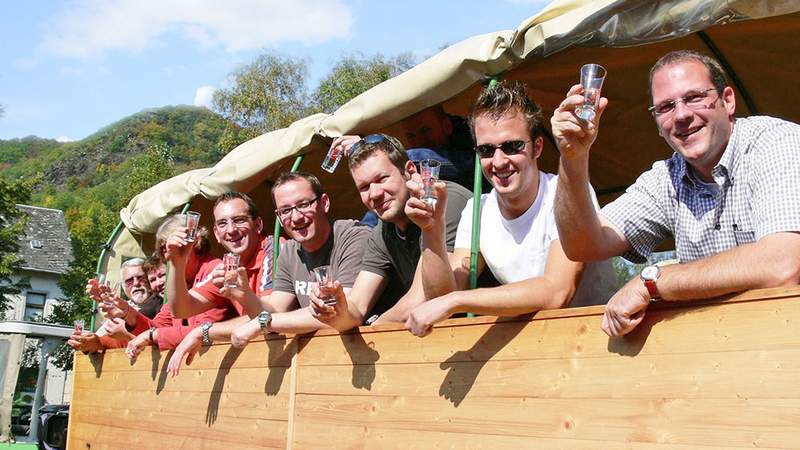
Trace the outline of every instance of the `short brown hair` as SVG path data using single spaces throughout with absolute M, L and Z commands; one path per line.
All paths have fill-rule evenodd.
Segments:
M 705 54 L 691 50 L 679 50 L 668 53 L 660 58 L 652 67 L 649 74 L 648 87 L 648 94 L 650 106 L 653 106 L 653 102 L 652 83 L 655 72 L 663 68 L 677 63 L 695 61 L 705 66 L 709 72 L 712 84 L 721 96 L 725 87 L 729 84 L 725 72 L 719 62 Z
M 216 199 L 213 207 L 214 209 L 221 203 L 234 200 L 239 199 L 243 201 L 247 204 L 248 214 L 250 217 L 254 219 L 259 217 L 258 209 L 255 203 L 250 196 L 246 194 L 241 192 L 231 191 L 223 194 Z
M 530 138 L 534 139 L 544 134 L 544 116 L 540 106 L 529 97 L 527 87 L 524 83 L 502 81 L 484 90 L 473 105 L 469 118 L 470 130 L 475 143 L 475 120 L 481 116 L 489 116 L 492 120 L 497 121 L 513 110 L 523 115 L 529 130 Z
M 314 175 L 310 173 L 302 171 L 298 171 L 294 172 L 282 172 L 277 178 L 271 188 L 271 194 L 274 205 L 275 199 L 274 193 L 277 188 L 291 181 L 304 180 L 309 184 L 315 196 L 320 197 L 324 192 L 322 185 L 318 178 Z
M 361 164 L 365 160 L 380 150 L 387 156 L 391 163 L 399 169 L 402 174 L 406 169 L 406 164 L 409 160 L 405 149 L 401 142 L 396 138 L 385 134 L 379 133 L 367 136 L 353 145 L 348 156 L 348 166 L 351 172 Z

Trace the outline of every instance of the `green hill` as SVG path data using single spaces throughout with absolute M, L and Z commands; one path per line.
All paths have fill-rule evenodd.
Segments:
M 238 142 L 240 129 L 220 116 L 204 108 L 185 106 L 171 106 L 143 111 L 118 121 L 79 141 L 65 143 L 33 137 L 0 141 L 0 177 L 12 180 L 39 177 L 39 183 L 29 204 L 64 210 L 72 241 L 75 261 L 61 281 L 61 286 L 66 296 L 74 300 L 57 307 L 53 316 L 45 319 L 50 322 L 72 323 L 70 318 L 89 315 L 90 302 L 81 294 L 87 278 L 92 276 L 101 247 L 119 220 L 118 212 L 135 195 L 151 186 L 186 170 L 214 165 L 226 152 L 218 142 Z

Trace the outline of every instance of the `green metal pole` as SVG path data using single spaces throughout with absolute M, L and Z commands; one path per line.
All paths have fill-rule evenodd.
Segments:
M 473 187 L 472 232 L 470 254 L 470 265 L 469 286 L 471 290 L 477 288 L 477 277 L 478 255 L 480 240 L 480 219 L 481 205 L 480 203 L 482 191 L 482 174 L 480 157 L 476 152 L 475 157 Z M 487 88 L 490 89 L 497 84 L 497 79 L 492 77 Z M 467 317 L 474 317 L 474 313 L 468 313 Z
M 280 236 L 281 226 L 279 219 L 276 214 L 273 237 L 273 250 L 272 273 L 272 280 L 274 285 L 276 279 L 277 265 L 277 260 L 279 255 L 280 247 L 279 240 Z M 297 171 L 300 165 L 303 160 L 305 155 L 299 155 L 294 162 L 290 171 L 293 172 Z
M 124 225 L 120 220 L 103 246 L 96 266 L 96 274 L 100 276 L 104 260 L 108 251 L 111 247 L 112 242 L 114 241 L 121 231 Z M 95 319 L 97 307 L 97 302 L 93 300 L 92 303 L 92 314 L 90 320 L 90 330 L 95 331 Z

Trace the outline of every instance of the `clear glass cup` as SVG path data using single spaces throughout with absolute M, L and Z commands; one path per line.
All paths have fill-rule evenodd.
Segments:
M 197 212 L 193 211 L 187 211 L 183 216 L 183 224 L 187 229 L 187 236 L 185 240 L 190 243 L 195 241 L 200 220 L 201 215 Z
M 330 148 L 325 157 L 321 165 L 322 169 L 330 173 L 334 173 L 334 172 L 341 160 L 344 152 L 341 145 Z
M 334 278 L 328 265 L 323 265 L 312 269 L 312 275 L 320 288 L 332 288 L 333 284 Z M 322 295 L 320 299 L 327 305 L 331 306 L 335 305 L 336 301 L 335 297 L 331 295 L 326 296 Z
M 227 253 L 223 256 L 224 278 L 224 286 L 227 288 L 235 288 L 239 287 L 238 280 L 238 270 L 240 262 L 240 255 L 233 253 Z
M 584 104 L 575 109 L 576 115 L 583 120 L 590 121 L 594 120 L 596 113 L 596 108 L 600 98 L 602 86 L 607 73 L 605 68 L 597 64 L 587 64 L 581 67 L 581 85 L 583 88 Z
M 434 208 L 435 208 L 438 200 L 433 185 L 439 178 L 439 173 L 441 166 L 441 161 L 430 159 L 420 160 L 420 169 L 423 185 L 423 192 L 421 198 L 422 201 Z
M 82 334 L 83 330 L 84 330 L 85 324 L 84 320 L 80 319 L 74 321 L 74 333 L 79 335 Z

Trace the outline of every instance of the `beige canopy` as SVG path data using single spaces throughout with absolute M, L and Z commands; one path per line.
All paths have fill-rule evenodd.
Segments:
M 656 160 L 668 157 L 672 153 L 657 133 L 647 109 L 647 76 L 650 66 L 662 55 L 674 49 L 694 49 L 716 56 L 730 73 L 737 95 L 737 115 L 768 114 L 800 122 L 800 91 L 795 86 L 796 55 L 800 54 L 800 2 L 785 0 L 601 0 L 557 0 L 513 30 L 500 31 L 470 38 L 446 49 L 408 71 L 365 92 L 329 115 L 320 113 L 298 121 L 287 128 L 265 134 L 238 146 L 213 167 L 187 172 L 158 184 L 134 197 L 120 215 L 125 227 L 113 240 L 106 267 L 117 267 L 121 258 L 138 255 L 149 249 L 149 235 L 163 216 L 189 202 L 208 219 L 212 200 L 222 193 L 233 189 L 252 193 L 267 223 L 274 219 L 267 183 L 288 168 L 297 155 L 307 155 L 301 168 L 318 174 L 332 198 L 334 217 L 360 217 L 364 211 L 345 166 L 341 166 L 333 176 L 318 168 L 332 137 L 383 131 L 403 139 L 403 119 L 430 106 L 441 104 L 447 112 L 463 116 L 489 77 L 524 81 L 549 116 L 572 84 L 578 82 L 580 65 L 593 61 L 609 69 L 603 94 L 610 100 L 591 159 L 591 179 L 602 204 L 610 200 Z M 558 153 L 549 143 L 540 163 L 543 170 L 556 172 Z

